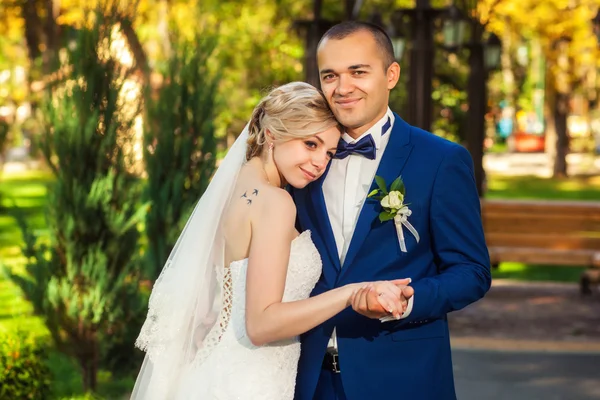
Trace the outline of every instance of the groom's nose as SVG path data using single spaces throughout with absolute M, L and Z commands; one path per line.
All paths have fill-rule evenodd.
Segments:
M 339 79 L 337 81 L 338 83 L 336 89 L 337 94 L 341 96 L 345 96 L 352 92 L 353 88 L 352 79 L 350 76 L 344 75 L 340 75 Z

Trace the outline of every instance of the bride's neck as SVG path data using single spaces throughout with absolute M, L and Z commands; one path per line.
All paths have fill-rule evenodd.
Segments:
M 278 170 L 274 162 L 273 161 L 269 162 L 265 157 L 253 157 L 249 162 L 257 171 L 261 177 L 265 180 L 267 184 L 277 187 L 282 188 L 287 184 L 285 180 Z

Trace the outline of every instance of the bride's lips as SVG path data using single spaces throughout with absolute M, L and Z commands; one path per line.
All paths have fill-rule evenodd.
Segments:
M 355 99 L 346 99 L 336 100 L 335 102 L 339 107 L 344 108 L 350 108 L 357 104 L 361 99 L 359 98 Z
M 311 180 L 311 181 L 316 179 L 316 175 L 309 172 L 300 167 L 301 170 L 308 179 Z

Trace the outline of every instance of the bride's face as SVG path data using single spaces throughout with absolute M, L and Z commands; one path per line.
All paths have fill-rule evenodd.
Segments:
M 296 188 L 302 188 L 321 177 L 325 170 L 328 163 L 334 156 L 341 133 L 337 127 L 333 127 L 327 130 L 310 137 L 290 140 L 276 145 L 273 151 L 273 157 L 279 173 L 284 179 L 289 184 Z

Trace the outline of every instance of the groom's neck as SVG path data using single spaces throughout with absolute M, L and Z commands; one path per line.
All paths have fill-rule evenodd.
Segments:
M 368 123 L 359 127 L 351 128 L 346 127 L 346 133 L 354 139 L 357 139 L 370 129 L 386 115 L 387 111 L 387 107 L 372 120 Z

